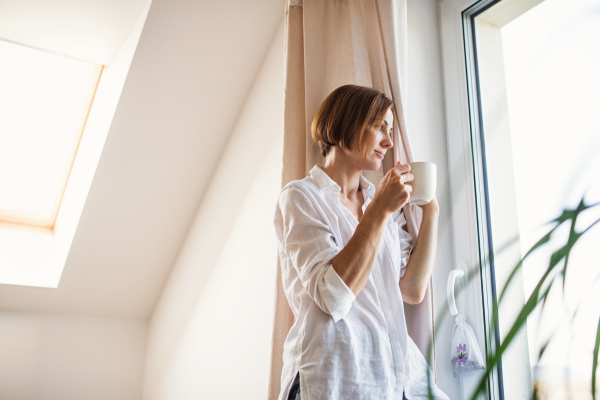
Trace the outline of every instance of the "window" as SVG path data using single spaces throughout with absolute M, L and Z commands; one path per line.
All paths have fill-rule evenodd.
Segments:
M 0 284 L 55 288 L 59 286 L 94 178 L 148 13 L 150 2 L 142 2 L 133 8 L 119 3 L 103 4 L 91 14 L 89 6 L 51 14 L 32 13 L 25 3 L 15 2 L 16 7 L 3 10 L 0 34 L 0 152 Z M 54 106 L 72 104 L 69 109 L 54 109 Z M 62 127 L 53 132 L 47 129 L 52 125 Z M 10 161 L 18 152 L 24 152 L 23 156 Z M 35 127 L 35 122 L 44 121 L 41 128 Z M 17 86 L 17 92 L 9 92 L 8 88 Z M 114 20 L 117 15 L 128 17 Z
M 473 309 L 473 316 L 480 312 L 483 326 L 490 326 L 493 306 L 510 270 L 549 228 L 542 225 L 559 215 L 563 208 L 575 206 L 584 195 L 587 204 L 600 201 L 600 123 L 595 115 L 600 107 L 600 4 L 589 0 L 479 1 L 445 0 L 441 6 L 449 156 L 452 177 L 454 237 L 457 261 L 481 266 L 481 288 L 471 287 L 471 298 L 481 304 Z M 594 228 L 577 244 L 570 258 L 564 295 L 560 275 L 547 300 L 543 315 L 537 310 L 504 356 L 488 385 L 488 397 L 496 399 L 528 398 L 534 385 L 543 393 L 563 398 L 590 398 L 592 354 L 600 309 L 599 263 L 593 252 L 594 244 L 600 243 L 600 228 Z M 559 243 L 552 243 L 526 260 L 519 276 L 499 306 L 497 329 L 488 336 L 483 328 L 480 333 L 488 352 L 502 340 L 548 264 L 551 252 Z M 591 212 L 578 219 L 578 230 L 585 228 L 599 216 Z M 541 359 L 540 350 L 552 335 Z M 473 382 L 465 382 L 467 395 Z
M 56 219 L 61 201 L 98 84 L 103 66 L 62 56 L 55 55 L 6 42 L 0 41 L 0 138 L 0 221 L 41 227 L 52 228 Z

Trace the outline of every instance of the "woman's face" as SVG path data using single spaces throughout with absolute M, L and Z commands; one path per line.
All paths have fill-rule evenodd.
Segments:
M 382 162 L 387 151 L 392 148 L 393 144 L 391 139 L 393 122 L 393 114 L 390 107 L 385 115 L 384 119 L 379 129 L 375 129 L 369 134 L 373 139 L 367 146 L 366 158 L 363 158 L 363 154 L 359 151 L 359 135 L 355 135 L 352 139 L 350 145 L 350 149 L 345 152 L 357 166 L 362 170 L 368 170 L 372 171 L 377 170 L 381 167 Z

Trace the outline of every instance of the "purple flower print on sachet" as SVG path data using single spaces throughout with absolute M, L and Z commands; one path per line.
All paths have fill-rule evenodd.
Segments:
M 465 366 L 468 359 L 467 353 L 466 352 L 467 348 L 466 344 L 460 344 L 457 348 L 457 363 L 460 367 L 461 363 Z

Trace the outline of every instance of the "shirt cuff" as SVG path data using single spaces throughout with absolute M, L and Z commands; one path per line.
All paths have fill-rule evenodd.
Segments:
M 349 312 L 356 297 L 337 273 L 329 260 L 328 263 L 327 270 L 323 276 L 323 278 L 319 283 L 319 291 L 332 317 L 336 323 Z

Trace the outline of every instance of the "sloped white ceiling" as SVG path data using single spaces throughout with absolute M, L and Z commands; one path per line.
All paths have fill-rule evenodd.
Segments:
M 65 55 L 92 62 L 109 65 L 142 11 L 150 0 L 1 0 L 0 5 L 0 39 L 61 55 Z
M 150 315 L 200 202 L 273 36 L 284 13 L 283 0 L 220 1 L 153 0 L 89 194 L 59 287 L 55 289 L 0 285 L 0 309 L 38 311 L 146 318 Z

